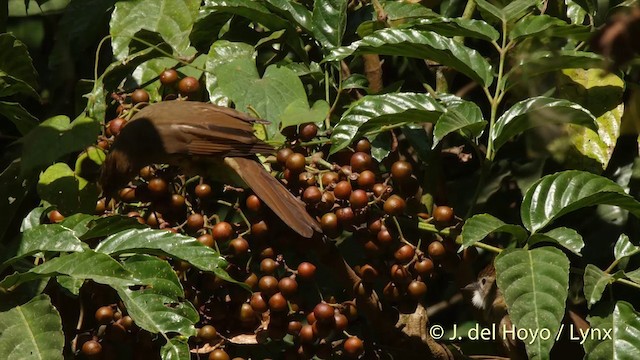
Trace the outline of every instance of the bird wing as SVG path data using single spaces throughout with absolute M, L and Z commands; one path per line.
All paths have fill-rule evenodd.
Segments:
M 311 238 L 315 232 L 321 233 L 322 232 L 316 220 L 310 216 L 306 210 L 304 203 L 295 197 L 277 180 L 267 172 L 261 164 L 253 160 L 239 157 L 227 157 L 224 162 L 232 168 L 266 205 L 292 229 L 305 238 Z

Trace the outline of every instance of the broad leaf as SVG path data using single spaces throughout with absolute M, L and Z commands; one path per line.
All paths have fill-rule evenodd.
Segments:
M 92 118 L 81 116 L 70 122 L 69 118 L 65 116 L 57 116 L 48 119 L 43 122 L 22 139 L 23 146 L 22 165 L 22 173 L 27 174 L 32 171 L 51 164 L 55 162 L 60 157 L 75 151 L 79 151 L 91 144 L 95 143 L 96 138 L 100 130 L 100 124 Z
M 529 16 L 525 17 L 514 26 L 509 33 L 509 39 L 519 39 L 527 37 L 536 37 L 540 36 L 551 37 L 573 37 L 584 38 L 588 36 L 590 32 L 589 28 L 585 26 L 569 24 L 557 18 L 547 15 L 538 15 L 534 16 Z
M 317 100 L 310 109 L 307 100 L 299 100 L 293 103 L 292 103 L 286 108 L 281 116 L 281 128 L 285 128 L 289 126 L 294 126 L 311 122 L 320 122 L 324 120 L 329 112 L 331 106 L 324 100 Z
M 630 242 L 629 237 L 625 234 L 621 234 L 616 242 L 614 246 L 614 255 L 616 260 L 622 260 L 623 258 L 627 258 L 636 254 L 640 252 L 640 247 L 634 245 Z
M 36 76 L 36 72 L 26 46 L 11 34 L 5 33 L 0 35 L 0 49 L 3 49 L 0 53 L 0 96 L 8 96 L 16 94 L 24 94 L 36 97 L 38 96 L 34 89 L 37 87 Z
M 384 10 L 391 22 L 395 22 L 409 20 L 419 18 L 438 17 L 439 15 L 429 8 L 419 3 L 415 3 L 402 1 L 384 1 L 382 4 Z
M 176 337 L 174 337 L 167 342 L 161 349 L 160 352 L 162 360 L 190 360 L 191 357 L 188 344 L 187 339 Z
M 0 358 L 8 360 L 30 359 L 53 360 L 62 359 L 65 340 L 60 315 L 51 302 L 49 296 L 42 294 L 25 304 L 0 313 Z
M 564 227 L 559 227 L 544 233 L 537 233 L 532 235 L 528 241 L 529 246 L 543 242 L 548 242 L 555 243 L 565 248 L 579 256 L 581 251 L 585 244 L 581 235 L 573 229 Z
M 79 279 L 64 275 L 60 275 L 56 277 L 56 281 L 68 294 L 72 296 L 78 296 L 80 289 L 83 285 L 85 281 L 84 279 Z
M 95 183 L 90 183 L 86 180 L 78 176 L 70 169 L 66 163 L 56 163 L 48 168 L 40 176 L 37 187 L 38 193 L 42 199 L 57 206 L 63 214 L 67 214 L 79 212 L 89 213 L 95 210 L 96 203 L 99 193 L 99 189 Z
M 548 124 L 554 124 L 569 123 L 583 126 L 597 130 L 595 118 L 588 110 L 577 104 L 567 100 L 558 99 L 546 97 L 534 97 L 519 102 L 515 104 L 508 110 L 503 113 L 490 130 L 489 139 L 493 142 L 493 146 L 496 151 L 509 140 L 513 137 L 520 134 L 526 130 L 531 128 Z
M 134 36 L 142 30 L 158 33 L 167 44 L 179 55 L 183 55 L 189 46 L 189 34 L 196 19 L 201 0 L 130 0 L 117 2 L 111 18 L 110 27 L 110 33 L 113 38 L 112 43 L 114 56 L 121 61 L 129 54 L 129 45 L 135 41 Z
M 341 45 L 342 37 L 346 28 L 347 16 L 347 8 L 348 2 L 343 0 L 315 0 L 312 17 L 313 35 L 321 44 L 326 51 Z
M 346 111 L 334 129 L 331 137 L 332 143 L 330 154 L 335 153 L 351 144 L 358 134 L 363 134 L 370 130 L 379 130 L 382 126 L 403 123 L 436 122 L 445 110 L 439 103 L 427 94 L 411 93 L 395 93 L 380 95 L 369 95 L 353 103 L 350 109 Z
M 67 275 L 77 279 L 90 279 L 96 282 L 113 286 L 118 285 L 125 286 L 139 284 L 140 282 L 134 278 L 130 272 L 125 269 L 115 260 L 108 255 L 88 250 L 82 252 L 78 252 L 58 257 L 50 260 L 23 273 L 17 273 L 7 276 L 4 280 L 0 282 L 0 288 L 9 289 L 25 282 L 60 275 Z
M 78 235 L 80 239 L 85 240 L 107 236 L 126 230 L 138 228 L 147 228 L 147 225 L 141 224 L 134 218 L 122 215 L 113 215 L 111 216 L 98 218 L 87 223 L 86 227 L 86 231 Z
M 482 15 L 484 19 L 491 20 L 506 21 L 506 15 L 503 10 L 499 7 L 492 4 L 486 0 L 476 0 L 476 3 L 479 8 Z
M 2 238 L 12 222 L 28 192 L 35 181 L 35 175 L 29 175 L 23 176 L 21 171 L 22 161 L 18 159 L 9 164 L 0 175 L 0 199 L 6 199 L 0 202 L 0 212 L 2 215 L 0 218 L 0 238 Z
M 622 277 L 622 271 L 614 275 L 606 273 L 594 265 L 588 263 L 585 269 L 583 280 L 584 282 L 584 293 L 589 309 L 594 304 L 599 301 L 607 285 L 611 284 L 617 278 Z
M 96 251 L 109 254 L 134 253 L 148 253 L 169 256 L 186 261 L 201 270 L 205 271 L 209 271 L 226 280 L 233 281 L 224 270 L 227 264 L 224 258 L 214 250 L 201 244 L 194 238 L 161 230 L 147 229 L 131 229 L 120 232 L 108 237 L 104 240 L 96 247 Z
M 297 2 L 288 0 L 265 0 L 266 4 L 265 4 L 271 11 L 276 12 L 286 19 L 295 23 L 308 33 L 311 33 L 313 28 L 312 19 L 312 13 L 303 5 Z
M 138 290 L 132 290 L 123 286 L 114 286 L 123 301 L 129 314 L 138 326 L 152 333 L 163 333 L 174 332 L 188 337 L 196 335 L 194 324 L 199 321 L 198 313 L 189 301 L 179 300 L 184 297 L 184 291 L 174 270 L 167 262 L 154 256 L 142 255 L 134 255 L 124 262 L 124 268 L 142 281 L 146 286 Z
M 565 171 L 545 176 L 529 188 L 524 197 L 521 207 L 521 218 L 526 228 L 533 233 L 537 232 L 561 216 L 585 207 L 602 204 L 616 205 L 628 210 L 636 216 L 640 218 L 640 203 L 625 193 L 624 189 L 614 182 L 606 178 L 591 173 L 580 171 Z
M 307 101 L 307 97 L 302 83 L 298 76 L 290 69 L 274 65 L 268 66 L 262 78 L 258 74 L 256 66 L 253 60 L 243 57 L 230 62 L 217 66 L 214 72 L 222 93 L 230 98 L 234 103 L 237 109 L 244 112 L 250 112 L 255 111 L 259 117 L 271 122 L 267 125 L 268 139 L 274 139 L 279 135 L 281 116 L 287 107 L 291 104 L 298 101 Z
M 571 68 L 591 68 L 603 66 L 603 60 L 602 56 L 589 52 L 563 50 L 563 51 L 550 52 L 546 51 L 537 52 L 523 56 L 503 78 L 504 86 L 506 90 L 521 82 L 527 82 L 538 78 L 538 75 L 554 71 Z
M 493 76 L 490 65 L 481 54 L 449 38 L 431 32 L 408 29 L 384 29 L 355 42 L 348 46 L 335 49 L 323 61 L 336 61 L 341 60 L 351 55 L 367 53 L 375 53 L 384 55 L 401 56 L 433 60 L 457 70 L 484 86 L 489 86 L 493 80 Z
M 255 61 L 256 53 L 252 46 L 244 43 L 236 42 L 230 42 L 226 40 L 219 40 L 212 44 L 207 55 L 205 79 L 207 89 L 212 103 L 222 106 L 229 106 L 229 99 L 223 93 L 219 86 L 216 74 L 216 69 L 223 64 L 229 63 L 236 59 L 243 58 Z
M 463 226 L 461 235 L 462 237 L 462 245 L 461 250 L 472 246 L 477 242 L 482 241 L 484 238 L 492 233 L 501 232 L 512 234 L 517 241 L 523 241 L 527 236 L 526 230 L 520 226 L 516 225 L 507 224 L 492 215 L 486 214 L 478 214 L 466 220 Z
M 19 132 L 23 135 L 27 134 L 27 133 L 38 125 L 38 120 L 32 115 L 19 103 L 11 102 L 0 101 L 0 115 L 11 121 Z
M 481 109 L 475 103 L 464 100 L 454 95 L 442 94 L 439 97 L 440 101 L 444 103 L 446 110 L 435 125 L 433 134 L 434 136 L 434 147 L 447 135 L 456 131 L 461 131 L 467 137 L 472 139 L 481 135 L 487 123 L 483 118 Z
M 530 359 L 549 359 L 549 354 L 565 312 L 565 304 L 568 293 L 569 271 L 569 261 L 566 256 L 561 250 L 551 247 L 542 247 L 531 250 L 516 249 L 504 251 L 496 257 L 495 262 L 497 284 L 504 296 L 511 320 L 515 328 L 536 331 L 547 329 L 552 335 L 548 338 L 538 337 L 524 342 Z
M 398 28 L 409 28 L 426 31 L 432 31 L 440 35 L 449 37 L 460 36 L 471 38 L 477 38 L 489 41 L 496 41 L 500 36 L 499 32 L 492 26 L 481 20 L 457 18 L 442 18 L 421 19 L 412 21 L 398 26 Z
M 592 331 L 598 328 L 598 333 L 592 337 L 587 337 L 584 346 L 586 355 L 585 360 L 632 359 L 640 358 L 640 341 L 638 335 L 640 332 L 640 313 L 636 312 L 631 304 L 622 301 L 618 301 L 615 306 L 613 312 L 607 316 L 590 316 L 588 320 L 591 326 Z
M 14 257 L 0 265 L 0 269 L 19 259 L 33 255 L 39 252 L 83 252 L 83 244 L 75 235 L 73 231 L 61 225 L 55 224 L 40 225 L 28 230 L 21 234 L 20 239 L 19 246 Z

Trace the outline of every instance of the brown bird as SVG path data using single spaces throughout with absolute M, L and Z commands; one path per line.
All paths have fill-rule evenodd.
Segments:
M 131 180 L 142 167 L 154 163 L 161 163 L 177 165 L 186 170 L 192 169 L 201 174 L 209 174 L 217 181 L 229 184 L 247 185 L 278 216 L 292 229 L 305 238 L 311 238 L 315 232 L 321 232 L 318 222 L 308 214 L 303 203 L 289 192 L 280 182 L 270 175 L 257 160 L 255 155 L 274 153 L 274 148 L 256 137 L 253 132 L 253 124 L 260 121 L 235 110 L 201 102 L 176 101 L 158 102 L 147 106 L 135 114 L 117 136 L 103 165 L 99 182 L 105 195 L 111 195 Z

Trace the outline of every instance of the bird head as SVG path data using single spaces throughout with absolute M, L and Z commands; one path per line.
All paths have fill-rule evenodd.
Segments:
M 479 309 L 486 310 L 493 305 L 493 303 L 497 295 L 498 287 L 497 289 L 495 269 L 492 263 L 479 273 L 477 281 L 475 281 L 463 288 L 463 290 L 468 291 L 472 294 L 471 297 L 472 304 Z

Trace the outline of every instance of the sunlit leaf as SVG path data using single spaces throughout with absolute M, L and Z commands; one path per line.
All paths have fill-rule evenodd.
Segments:
M 502 232 L 512 234 L 517 241 L 522 241 L 527 238 L 527 233 L 525 229 L 518 225 L 507 224 L 492 215 L 486 214 L 478 214 L 466 220 L 463 226 L 461 235 L 462 237 L 462 249 L 470 247 L 477 242 L 481 241 L 490 234 L 498 232 Z

